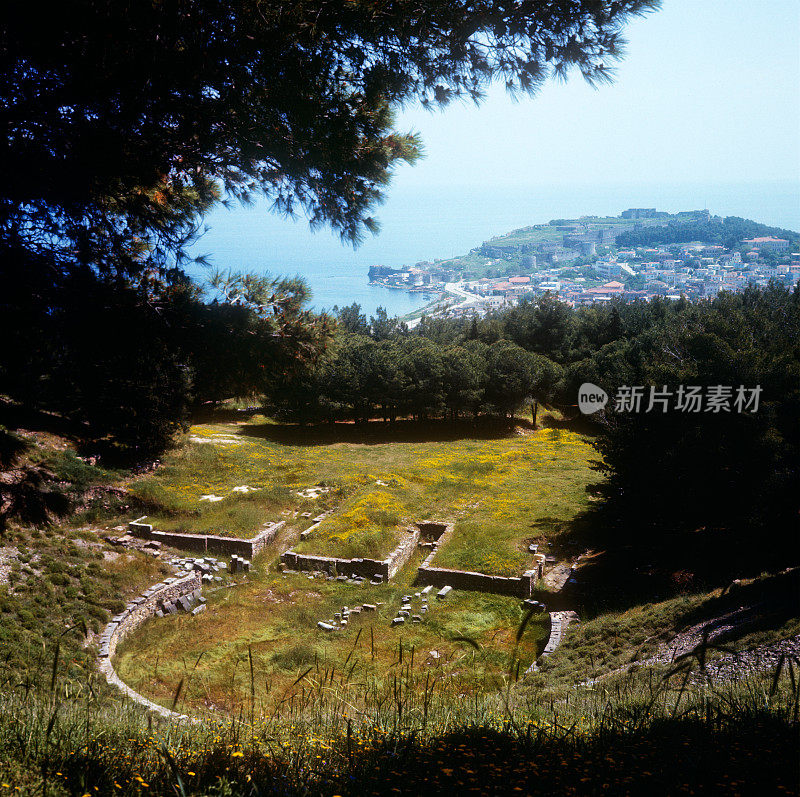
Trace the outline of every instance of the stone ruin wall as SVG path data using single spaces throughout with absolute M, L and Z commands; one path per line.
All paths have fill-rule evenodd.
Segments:
M 132 700 L 144 708 L 165 718 L 183 721 L 190 721 L 189 717 L 156 704 L 128 687 L 118 676 L 113 666 L 112 661 L 117 645 L 129 634 L 154 615 L 162 603 L 169 602 L 199 591 L 202 583 L 200 573 L 195 571 L 182 578 L 171 577 L 151 587 L 140 596 L 129 603 L 123 613 L 114 617 L 106 627 L 100 639 L 100 651 L 98 657 L 99 668 L 109 684 L 116 687 Z
M 527 571 L 518 577 L 505 577 L 488 575 L 478 572 L 429 567 L 420 567 L 418 572 L 417 583 L 440 588 L 448 585 L 457 590 L 463 590 L 513 596 L 527 599 L 532 596 L 537 578 L 536 571 Z
M 235 554 L 251 560 L 267 546 L 275 537 L 280 529 L 285 525 L 285 520 L 273 523 L 252 538 L 248 539 L 215 535 L 202 535 L 157 531 L 149 524 L 136 521 L 128 524 L 129 533 L 141 539 L 155 540 L 170 546 L 201 553 L 209 552 L 230 556 Z
M 301 571 L 319 571 L 333 574 L 355 575 L 370 579 L 379 574 L 384 580 L 390 580 L 408 560 L 416 549 L 420 533 L 418 529 L 414 529 L 401 542 L 384 561 L 367 558 L 348 559 L 301 554 L 289 549 L 281 555 L 281 562 L 289 569 Z
M 439 548 L 453 535 L 454 523 L 442 523 L 430 521 L 421 521 L 416 524 L 420 530 L 421 535 L 431 546 L 431 550 L 422 563 L 420 569 L 428 568 L 431 564 Z
M 418 573 L 417 582 L 422 585 L 440 588 L 448 585 L 456 589 L 514 596 L 526 599 L 533 597 L 536 581 L 543 576 L 543 557 L 537 556 L 537 565 L 535 569 L 526 571 L 519 577 L 507 577 L 495 576 L 477 572 L 433 567 L 432 563 L 439 549 L 453 534 L 454 524 L 431 521 L 420 521 L 417 525 L 425 538 L 432 540 L 432 548 L 420 567 Z
M 382 561 L 370 559 L 346 559 L 313 555 L 299 554 L 292 550 L 288 550 L 281 555 L 281 561 L 288 569 L 300 571 L 318 571 L 336 575 L 341 574 L 361 576 L 365 578 L 371 578 L 375 575 L 381 575 L 384 579 L 388 578 L 389 568 L 387 560 Z
M 200 571 L 192 571 L 192 573 L 181 578 L 169 578 L 149 588 L 139 597 L 130 602 L 122 613 L 114 617 L 106 627 L 100 638 L 100 659 L 111 659 L 114 655 L 118 644 L 128 635 L 156 613 L 162 603 L 175 601 L 201 589 L 202 583 Z
M 551 655 L 561 643 L 565 635 L 567 627 L 572 623 L 579 623 L 580 620 L 576 612 L 570 610 L 568 611 L 555 611 L 549 613 L 551 624 L 551 631 L 547 642 L 541 656 Z
M 386 560 L 388 567 L 388 578 L 392 578 L 412 556 L 417 547 L 420 535 L 419 529 L 412 529 L 409 533 L 393 551 Z

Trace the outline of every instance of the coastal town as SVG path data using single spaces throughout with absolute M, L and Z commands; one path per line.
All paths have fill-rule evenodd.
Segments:
M 706 240 L 672 243 L 625 245 L 628 240 L 667 237 L 658 230 L 673 229 L 684 223 L 691 232 L 702 226 L 712 230 L 724 220 L 705 211 L 692 211 L 671 215 L 651 209 L 632 208 L 615 218 L 564 220 L 527 228 L 488 241 L 462 258 L 395 268 L 374 265 L 369 272 L 370 283 L 421 293 L 429 302 L 425 309 L 426 315 L 453 318 L 487 314 L 548 293 L 573 306 L 599 304 L 615 301 L 651 300 L 656 297 L 699 300 L 715 297 L 720 291 L 739 291 L 751 284 L 766 286 L 771 280 L 789 288 L 800 282 L 800 247 L 796 238 L 760 234 L 721 243 Z

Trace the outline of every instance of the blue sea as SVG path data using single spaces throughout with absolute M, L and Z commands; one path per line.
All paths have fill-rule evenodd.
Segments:
M 389 200 L 374 211 L 383 228 L 378 236 L 369 235 L 356 250 L 326 229 L 311 234 L 304 216 L 294 221 L 271 213 L 267 202 L 216 209 L 206 219 L 208 230 L 193 248 L 194 254 L 206 254 L 215 267 L 304 277 L 312 291 L 312 308 L 320 310 L 357 302 L 369 316 L 381 305 L 392 315 L 403 315 L 425 304 L 423 295 L 371 286 L 366 273 L 371 264 L 398 266 L 462 255 L 490 238 L 524 226 L 543 223 L 555 218 L 576 218 L 582 215 L 617 215 L 628 207 L 651 207 L 670 212 L 706 208 L 716 215 L 744 217 L 775 226 L 800 231 L 800 182 L 734 183 L 719 185 L 516 186 L 401 186 L 389 189 Z M 204 270 L 194 267 L 191 272 L 200 279 Z

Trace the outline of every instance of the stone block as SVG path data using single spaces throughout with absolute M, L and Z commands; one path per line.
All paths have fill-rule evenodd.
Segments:
M 190 611 L 192 615 L 196 615 L 207 609 L 207 605 L 205 604 L 200 604 Z
M 421 595 L 428 595 L 432 589 L 432 585 L 428 585 L 421 590 Z
M 373 604 L 369 604 L 365 603 L 364 605 L 363 603 L 363 610 L 366 611 L 375 611 L 377 607 Z
M 413 623 L 419 623 L 423 622 L 423 619 L 421 615 L 415 614 L 411 618 Z
M 532 609 L 539 611 L 544 611 L 545 607 L 543 603 L 532 599 L 527 599 L 522 602 L 522 607 L 527 610 Z
M 183 596 L 183 597 L 178 598 L 177 603 L 182 610 L 188 612 L 191 610 L 192 606 L 191 601 L 187 597 Z
M 334 626 L 333 625 L 323 621 L 318 621 L 317 625 L 322 631 L 330 632 L 334 630 Z
M 136 521 L 128 523 L 128 529 L 131 534 L 141 537 L 147 537 L 153 530 L 153 525 L 143 523 Z
M 452 591 L 452 586 L 446 585 L 439 590 L 436 595 L 437 599 L 442 599 L 446 598 L 448 594 Z
M 395 626 L 406 623 L 405 622 L 405 617 L 403 616 L 398 616 L 393 619 L 392 620 L 390 625 Z

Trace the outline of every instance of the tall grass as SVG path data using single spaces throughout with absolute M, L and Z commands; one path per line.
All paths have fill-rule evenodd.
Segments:
M 246 700 L 233 712 L 196 723 L 156 722 L 134 707 L 111 699 L 99 684 L 60 677 L 57 659 L 35 684 L 5 683 L 0 691 L 0 782 L 22 794 L 289 794 L 397 792 L 420 793 L 429 786 L 457 789 L 458 778 L 482 787 L 513 774 L 525 782 L 530 761 L 536 760 L 536 783 L 543 788 L 565 779 L 579 786 L 583 777 L 606 779 L 603 789 L 646 784 L 660 765 L 662 794 L 711 785 L 715 793 L 740 793 L 760 784 L 762 794 L 793 787 L 800 692 L 798 662 L 784 659 L 777 670 L 716 687 L 701 682 L 693 685 L 685 672 L 631 672 L 600 688 L 549 692 L 527 688 L 510 666 L 505 688 L 492 694 L 470 693 L 458 678 L 442 678 L 420 666 L 414 650 L 399 650 L 394 676 L 384 682 L 353 680 L 348 666 L 334 671 L 303 664 L 295 681 L 269 715 Z M 455 774 L 453 761 L 464 760 L 473 768 Z M 584 769 L 589 761 L 606 767 L 598 772 Z M 245 667 L 242 677 L 254 679 L 254 671 Z M 758 757 L 772 754 L 767 768 Z

